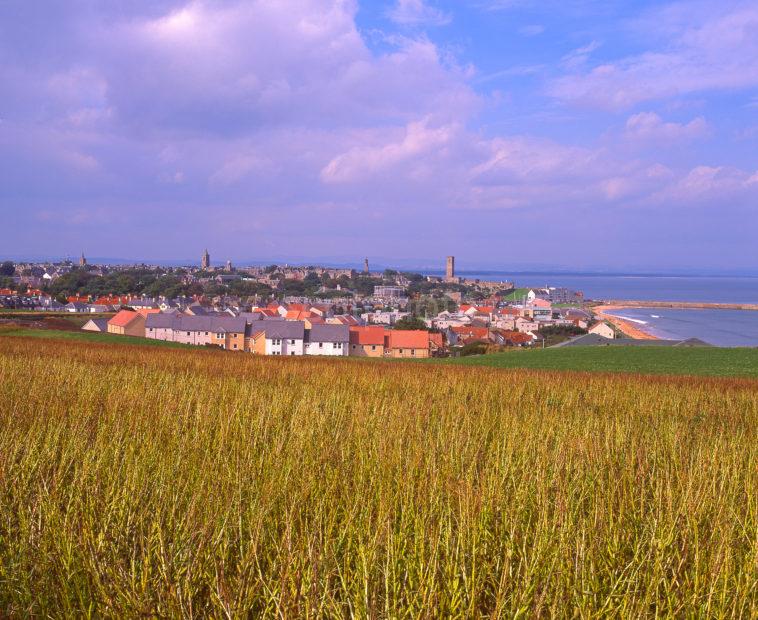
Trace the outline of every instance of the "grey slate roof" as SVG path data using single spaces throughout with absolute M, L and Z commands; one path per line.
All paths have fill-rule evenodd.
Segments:
M 239 333 L 245 332 L 246 322 L 245 318 L 225 316 L 190 316 L 171 313 L 156 313 L 147 315 L 145 328 L 171 328 L 177 331 L 197 331 L 218 333 L 229 332 Z
M 349 326 L 345 325 L 331 324 L 314 324 L 306 335 L 307 342 L 349 343 Z
M 95 325 L 100 332 L 106 332 L 107 328 L 108 318 L 92 318 L 86 323 L 91 323 Z
M 173 325 L 177 315 L 173 314 L 159 313 L 151 313 L 146 316 L 145 325 L 146 328 L 171 328 Z
M 260 321 L 261 326 L 265 331 L 266 339 L 304 339 L 304 322 L 300 321 Z

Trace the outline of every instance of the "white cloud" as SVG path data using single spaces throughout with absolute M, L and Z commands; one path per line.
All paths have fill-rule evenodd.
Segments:
M 661 49 L 597 65 L 588 70 L 582 70 L 581 64 L 569 63 L 574 73 L 555 80 L 549 90 L 557 98 L 587 106 L 611 109 L 625 109 L 642 102 L 680 96 L 704 91 L 744 89 L 758 86 L 758 6 L 751 2 L 725 11 L 722 4 L 698 4 L 699 10 L 685 10 L 686 6 L 680 5 L 678 11 L 664 10 L 653 13 L 640 26 L 646 30 L 660 33 L 667 44 Z
M 450 142 L 458 130 L 456 126 L 429 127 L 427 120 L 408 124 L 401 139 L 374 146 L 356 146 L 332 159 L 321 171 L 321 179 L 327 183 L 342 183 L 362 180 L 396 167 L 400 164 L 405 164 L 405 170 L 400 173 L 404 176 L 413 171 L 412 162 L 420 160 L 431 154 L 439 155 L 439 149 L 444 149 Z
M 664 122 L 660 116 L 653 112 L 642 112 L 632 116 L 627 120 L 624 134 L 626 138 L 639 141 L 666 143 L 678 142 L 684 140 L 690 140 L 707 136 L 710 130 L 709 125 L 703 117 L 698 117 L 685 124 L 680 124 L 672 122 Z
M 451 16 L 441 10 L 430 6 L 423 0 L 396 0 L 395 5 L 388 11 L 388 15 L 391 20 L 399 24 L 406 25 L 433 25 L 437 26 L 449 24 L 451 20 Z
M 562 64 L 566 67 L 572 69 L 580 67 L 587 63 L 591 54 L 602 45 L 597 41 L 591 41 L 591 42 L 566 54 L 562 59 Z

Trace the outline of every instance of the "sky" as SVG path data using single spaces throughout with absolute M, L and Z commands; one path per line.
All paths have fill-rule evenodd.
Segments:
M 543 268 L 700 271 L 758 273 L 758 4 L 754 1 L 480 0 L 4 0 L 0 10 L 0 258 L 87 256 L 162 261 L 197 258 L 207 246 L 214 261 L 299 260 L 430 262 L 454 253 L 459 268 Z

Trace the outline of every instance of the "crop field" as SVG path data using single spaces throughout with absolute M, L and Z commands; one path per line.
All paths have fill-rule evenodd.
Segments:
M 758 381 L 747 379 L 652 377 L 517 370 L 437 364 L 400 364 L 243 356 L 204 350 L 169 349 L 0 337 L 0 616 L 221 617 L 671 617 L 746 618 L 758 615 Z

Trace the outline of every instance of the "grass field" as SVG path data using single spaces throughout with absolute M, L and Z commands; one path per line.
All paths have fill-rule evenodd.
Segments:
M 197 348 L 184 344 L 131 336 L 124 336 L 107 333 L 96 332 L 25 328 L 21 327 L 0 327 L 0 336 L 11 336 L 38 339 L 76 341 L 88 343 L 106 343 L 116 345 L 135 345 L 177 348 Z
M 321 359 L 260 358 L 203 350 L 177 350 L 0 337 L 0 616 L 219 617 L 713 617 L 754 618 L 758 612 L 758 381 L 516 371 L 437 364 L 354 363 Z
M 565 347 L 552 349 L 520 350 L 477 356 L 436 360 L 432 363 L 460 364 L 470 366 L 482 366 L 500 368 L 520 368 L 540 370 L 563 370 L 687 375 L 714 376 L 758 377 L 758 348 L 672 347 L 648 346 L 633 347 L 623 346 L 606 347 Z

